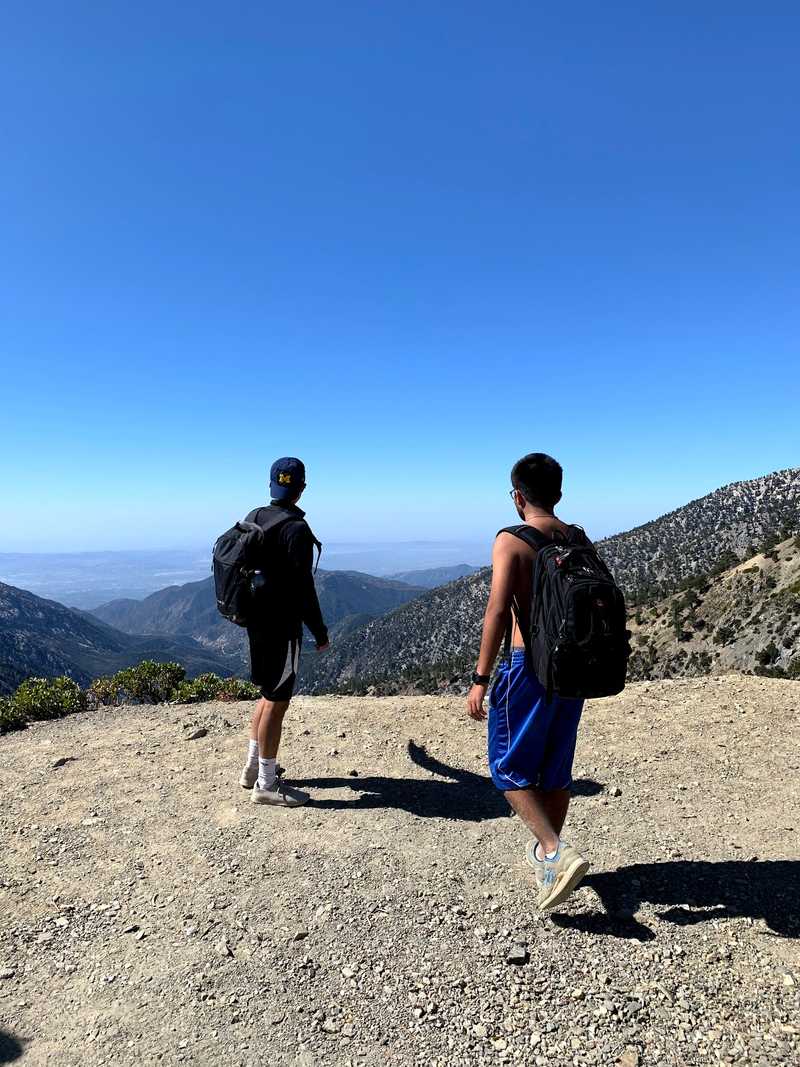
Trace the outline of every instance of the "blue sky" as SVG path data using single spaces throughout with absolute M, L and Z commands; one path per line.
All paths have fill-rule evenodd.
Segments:
M 566 468 L 564 513 L 598 535 L 631 526 L 725 483 L 800 463 L 798 451 L 798 65 L 800 14 L 794 4 L 581 4 L 558 10 L 528 3 L 72 3 L 6 4 L 0 54 L 4 159 L 0 172 L 1 550 L 153 547 L 205 543 L 263 497 L 267 467 L 277 454 L 300 454 L 309 467 L 308 508 L 323 540 L 481 539 L 510 519 L 506 494 L 512 460 L 530 450 L 550 451 Z

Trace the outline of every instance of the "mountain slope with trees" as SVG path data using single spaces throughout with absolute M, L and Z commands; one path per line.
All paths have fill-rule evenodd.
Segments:
M 83 613 L 0 582 L 0 693 L 11 693 L 23 679 L 32 676 L 52 677 L 64 674 L 85 686 L 95 678 L 139 663 L 144 660 L 177 661 L 193 676 L 207 671 L 227 675 L 232 673 L 229 662 L 188 637 L 140 636 L 126 634 Z

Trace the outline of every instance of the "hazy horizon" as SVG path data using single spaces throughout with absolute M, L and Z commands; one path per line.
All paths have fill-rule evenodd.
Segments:
M 69 606 L 89 610 L 111 600 L 122 598 L 140 599 L 168 586 L 181 585 L 211 577 L 211 549 L 198 547 L 188 549 L 166 549 L 33 553 L 0 553 L 0 581 Z M 490 554 L 490 543 L 408 541 L 391 543 L 332 543 L 324 548 L 320 568 L 324 570 L 352 570 L 383 577 L 401 572 L 467 564 L 474 566 L 487 565 Z

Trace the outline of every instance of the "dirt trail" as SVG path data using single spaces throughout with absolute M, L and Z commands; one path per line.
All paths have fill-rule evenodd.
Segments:
M 0 1062 L 91 1067 L 104 1064 L 347 1065 L 576 1064 L 800 1064 L 800 805 L 798 733 L 799 683 L 731 677 L 631 685 L 622 696 L 589 705 L 579 741 L 574 801 L 566 835 L 593 860 L 588 881 L 557 915 L 540 917 L 523 852 L 527 835 L 486 779 L 483 730 L 466 718 L 457 697 L 300 698 L 290 710 L 282 755 L 288 779 L 310 790 L 315 803 L 297 812 L 256 808 L 236 783 L 244 746 L 247 705 L 123 708 L 84 714 L 0 738 Z M 209 732 L 193 742 L 185 737 L 198 724 Z

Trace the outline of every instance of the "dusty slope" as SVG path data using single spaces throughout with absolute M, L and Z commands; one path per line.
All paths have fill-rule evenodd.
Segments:
M 769 555 L 759 554 L 708 580 L 698 587 L 631 611 L 633 653 L 629 667 L 629 678 L 649 678 L 729 672 L 735 670 L 757 671 L 761 667 L 793 672 L 800 666 L 800 537 L 795 536 L 776 546 Z
M 587 710 L 576 770 L 580 780 L 569 835 L 592 858 L 595 873 L 558 917 L 539 918 L 522 852 L 526 834 L 483 778 L 483 730 L 464 717 L 459 698 L 303 698 L 296 703 L 287 731 L 284 762 L 314 793 L 316 805 L 294 813 L 254 808 L 234 782 L 240 760 L 246 705 L 122 709 L 87 714 L 0 738 L 0 1049 L 8 1060 L 21 1043 L 25 1065 L 261 1064 L 605 1064 L 800 1063 L 800 892 L 797 718 L 800 684 L 752 678 L 725 678 L 640 684 Z M 514 941 L 526 943 L 532 961 L 519 967 L 505 962 Z M 188 722 L 207 726 L 207 737 L 185 741 Z

